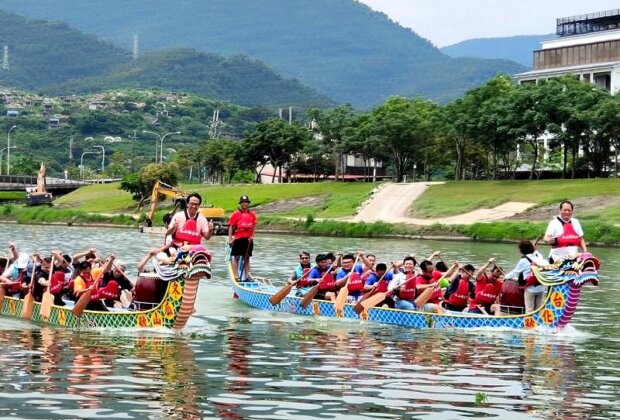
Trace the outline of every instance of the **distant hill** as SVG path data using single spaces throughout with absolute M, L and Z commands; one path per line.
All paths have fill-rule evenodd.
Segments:
M 295 80 L 282 78 L 261 62 L 247 59 L 244 55 L 226 58 L 189 49 L 174 49 L 145 54 L 137 60 L 120 65 L 105 75 L 70 81 L 63 84 L 46 87 L 43 92 L 56 95 L 65 94 L 91 93 L 118 88 L 137 88 L 141 89 L 156 87 L 172 91 L 187 91 L 205 97 L 229 101 L 236 104 L 247 106 L 259 105 L 274 106 L 284 106 L 293 105 L 304 108 L 315 107 L 327 107 L 335 104 L 331 100 Z
M 106 0 L 45 0 L 0 0 L 0 7 L 34 18 L 66 21 L 84 32 L 91 33 L 130 50 L 134 34 L 139 36 L 141 49 L 150 51 L 174 47 L 187 47 L 210 53 L 229 55 L 244 54 L 263 61 L 285 76 L 292 77 L 330 97 L 362 107 L 372 106 L 395 94 L 409 96 L 422 95 L 446 101 L 500 72 L 513 73 L 524 70 L 524 66 L 505 60 L 453 59 L 443 54 L 428 41 L 392 21 L 387 17 L 354 0 L 229 0 L 225 1 L 207 0 Z
M 547 34 L 545 35 L 530 35 L 507 37 L 472 39 L 441 48 L 441 52 L 451 57 L 469 57 L 489 59 L 498 59 L 511 60 L 531 69 L 533 57 L 533 51 L 540 49 L 540 45 L 541 41 L 555 38 L 556 34 Z
M 0 71 L 0 85 L 38 91 L 51 95 L 78 94 L 89 93 L 118 87 L 151 88 L 191 92 L 203 96 L 249 106 L 256 105 L 310 107 L 326 107 L 334 103 L 330 100 L 295 80 L 282 78 L 263 63 L 240 56 L 228 58 L 189 50 L 169 50 L 147 54 L 133 62 L 129 52 L 97 38 L 93 35 L 87 35 L 71 28 L 67 24 L 41 21 L 30 21 L 16 15 L 0 11 L 0 40 L 9 45 L 9 71 Z

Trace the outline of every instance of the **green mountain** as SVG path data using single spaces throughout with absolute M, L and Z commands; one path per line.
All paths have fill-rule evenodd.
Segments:
M 557 35 L 551 34 L 545 35 L 529 35 L 506 37 L 475 39 L 466 40 L 440 49 L 442 53 L 454 58 L 463 57 L 469 57 L 489 59 L 499 59 L 510 60 L 519 63 L 528 68 L 532 68 L 533 51 L 540 49 L 540 41 L 552 39 Z
M 199 95 L 249 106 L 260 104 L 270 106 L 321 107 L 332 105 L 330 100 L 295 80 L 282 78 L 261 62 L 241 56 L 227 58 L 186 49 L 160 51 L 146 54 L 134 62 L 129 52 L 97 38 L 93 35 L 86 35 L 62 23 L 39 21 L 31 21 L 10 13 L 0 11 L 0 44 L 9 46 L 9 70 L 0 70 L 0 86 L 7 86 L 37 91 L 51 95 L 80 94 L 121 87 L 144 88 L 158 88 L 175 91 L 188 91 Z
M 365 107 L 372 106 L 395 94 L 407 96 L 424 95 L 444 101 L 455 97 L 499 72 L 513 73 L 524 70 L 524 66 L 505 60 L 453 59 L 443 54 L 428 41 L 392 21 L 387 17 L 354 0 L 204 0 L 151 0 L 147 2 L 135 0 L 82 0 L 78 2 L 67 0 L 0 0 L 0 7 L 34 18 L 65 21 L 84 32 L 91 33 L 125 48 L 131 49 L 134 33 L 139 36 L 141 49 L 150 51 L 174 47 L 187 47 L 211 53 L 229 55 L 244 54 L 262 60 L 287 77 L 293 77 L 335 99 Z
M 189 49 L 172 49 L 158 52 L 148 53 L 134 61 L 123 64 L 104 75 L 71 81 L 44 89 L 44 93 L 59 95 L 86 92 L 94 92 L 119 88 L 149 88 L 156 87 L 172 91 L 188 91 L 201 96 L 229 101 L 236 104 L 247 106 L 259 104 L 267 106 L 284 106 L 293 105 L 304 108 L 315 107 L 327 107 L 333 105 L 332 101 L 292 79 L 285 80 L 259 61 L 250 60 L 244 56 L 235 56 L 228 58 L 199 52 Z

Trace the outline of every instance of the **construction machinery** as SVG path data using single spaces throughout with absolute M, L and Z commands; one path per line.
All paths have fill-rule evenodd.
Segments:
M 153 187 L 150 202 L 150 208 L 145 220 L 144 226 L 142 232 L 148 231 L 144 227 L 150 228 L 157 209 L 158 204 L 161 196 L 170 197 L 174 202 L 175 206 L 172 212 L 176 211 L 178 207 L 183 211 L 186 207 L 186 199 L 189 194 L 174 187 L 164 183 L 158 180 Z M 228 234 L 228 227 L 227 220 L 224 209 L 208 205 L 199 209 L 199 212 L 208 220 L 214 223 L 213 235 L 224 235 Z
M 41 163 L 40 169 L 38 173 L 37 180 L 37 188 L 26 188 L 26 206 L 47 205 L 52 205 L 52 200 L 53 198 L 51 193 L 47 191 L 45 178 L 46 172 L 46 167 L 44 163 Z

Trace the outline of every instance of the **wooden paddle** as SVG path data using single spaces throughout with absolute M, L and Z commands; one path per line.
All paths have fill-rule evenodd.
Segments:
M 309 290 L 303 298 L 300 304 L 302 308 L 306 308 L 315 297 L 319 290 L 319 285 L 332 270 L 332 269 L 336 267 L 336 263 L 340 260 L 341 256 L 337 256 L 339 257 L 334 261 L 326 272 L 321 278 L 318 283 Z
M 43 319 L 46 320 L 48 319 L 51 313 L 51 307 L 54 301 L 54 295 L 50 291 L 52 279 L 52 275 L 54 266 L 54 256 L 52 255 L 51 259 L 51 263 L 49 272 L 48 285 L 45 291 L 41 302 L 40 313 Z
M 278 305 L 286 296 L 288 296 L 294 286 L 296 286 L 298 282 L 304 279 L 309 274 L 311 270 L 309 270 L 305 273 L 298 279 L 292 283 L 288 283 L 282 288 L 270 297 L 269 300 L 270 304 L 274 306 Z
M 33 266 L 32 273 L 27 295 L 23 298 L 23 304 L 21 313 L 20 317 L 27 319 L 31 319 L 33 314 L 34 308 L 34 298 L 32 293 L 34 286 L 34 279 L 35 275 L 36 267 L 34 263 L 34 258 L 33 260 Z
M 375 283 L 372 289 L 362 296 L 362 297 L 355 306 L 354 310 L 358 315 L 362 313 L 366 308 L 373 307 L 385 299 L 385 295 L 379 300 L 374 298 L 377 294 L 373 295 L 373 294 L 377 287 L 380 283 L 385 277 L 388 272 L 395 266 L 393 262 L 386 270 L 379 280 Z M 373 299 L 373 304 L 362 304 L 369 299 Z
M 5 297 L 6 291 L 4 284 L 0 284 L 0 314 L 2 313 L 3 309 L 3 305 Z
M 355 271 L 355 269 L 360 257 L 359 253 L 354 262 L 350 272 L 345 276 L 346 280 L 345 284 L 339 291 L 337 295 L 334 303 L 336 312 L 342 311 L 346 302 L 349 293 L 348 288 L 348 283 L 352 275 Z

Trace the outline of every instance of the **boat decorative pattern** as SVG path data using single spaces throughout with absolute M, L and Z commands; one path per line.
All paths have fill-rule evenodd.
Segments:
M 89 328 L 151 328 L 182 329 L 193 312 L 198 284 L 201 279 L 211 279 L 210 256 L 203 252 L 198 252 L 187 259 L 186 264 L 176 264 L 170 267 L 156 265 L 156 273 L 150 274 L 156 278 L 163 278 L 168 279 L 168 285 L 162 301 L 152 309 L 141 311 L 106 312 L 85 310 L 80 317 L 76 317 L 71 311 L 71 307 L 52 305 L 50 316 L 46 320 L 40 315 L 41 304 L 36 302 L 31 320 L 35 322 L 76 329 Z M 0 315 L 19 318 L 22 310 L 23 300 L 6 297 L 0 305 Z
M 235 293 L 240 300 L 253 307 L 270 311 L 291 313 L 301 315 L 360 320 L 396 325 L 418 329 L 435 328 L 439 329 L 452 328 L 497 328 L 530 329 L 539 327 L 562 328 L 568 324 L 579 301 L 582 286 L 588 283 L 598 285 L 598 277 L 597 270 L 601 263 L 587 252 L 575 258 L 563 261 L 559 264 L 545 269 L 537 267 L 534 271 L 539 281 L 549 287 L 544 303 L 536 311 L 522 315 L 490 316 L 478 314 L 460 313 L 433 314 L 416 311 L 407 311 L 395 309 L 374 307 L 358 315 L 354 310 L 354 304 L 346 304 L 341 312 L 337 313 L 333 301 L 315 300 L 304 309 L 301 305 L 302 298 L 294 296 L 295 289 L 276 306 L 270 304 L 269 298 L 282 287 L 274 286 L 270 280 L 254 277 L 254 282 L 236 282 L 231 265 L 228 266 L 230 282 Z

